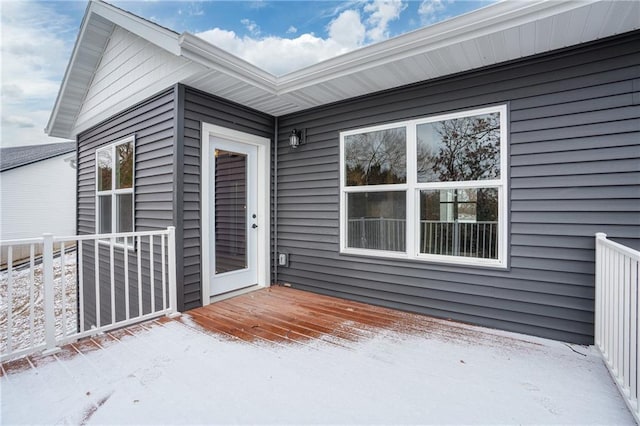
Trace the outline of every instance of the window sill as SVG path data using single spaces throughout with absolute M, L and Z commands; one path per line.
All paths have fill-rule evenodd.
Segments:
M 408 261 L 414 263 L 429 264 L 433 264 L 445 266 L 453 266 L 470 267 L 484 269 L 507 270 L 509 269 L 505 261 L 489 259 L 449 256 L 419 254 L 415 256 L 411 256 L 404 252 L 394 252 L 362 249 L 344 248 L 340 250 L 340 254 L 343 255 L 381 259 Z

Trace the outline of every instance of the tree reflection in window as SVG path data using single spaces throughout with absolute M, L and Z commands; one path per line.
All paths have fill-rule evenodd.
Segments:
M 362 133 L 345 137 L 345 151 L 346 185 L 351 186 L 390 184 L 406 183 L 406 130 L 405 127 Z
M 500 179 L 500 116 L 498 112 L 489 114 L 458 118 L 417 125 L 417 163 L 418 182 L 449 182 Z
M 112 180 L 112 165 L 111 150 L 102 150 L 98 152 L 97 158 L 98 166 L 98 191 L 111 190 Z
M 127 142 L 116 146 L 117 163 L 116 164 L 116 189 L 128 188 L 132 188 L 133 182 L 133 143 Z

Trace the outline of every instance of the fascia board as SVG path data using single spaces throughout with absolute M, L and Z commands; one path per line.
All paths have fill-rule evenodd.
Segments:
M 92 11 L 126 30 L 140 37 L 177 56 L 180 54 L 180 48 L 178 42 L 179 35 L 178 34 L 159 25 L 141 18 L 102 2 L 91 0 Z
M 185 32 L 180 36 L 179 43 L 181 49 L 180 54 L 183 57 L 205 66 L 210 69 L 216 70 L 236 78 L 246 83 L 270 93 L 277 94 L 277 78 L 271 74 L 230 53 L 223 50 L 202 39 L 187 32 Z
M 75 65 L 80 44 L 81 44 L 88 25 L 90 20 L 90 14 L 93 4 L 92 2 L 87 5 L 81 24 L 79 33 L 73 48 L 71 58 L 66 68 L 60 89 L 59 89 L 53 109 L 48 121 L 47 125 L 44 130 L 47 135 L 55 137 L 69 138 L 67 134 L 58 132 L 52 128 L 60 109 L 63 95 L 66 91 L 67 86 L 69 83 L 69 74 Z
M 504 1 L 428 27 L 414 31 L 380 43 L 365 47 L 282 76 L 278 80 L 278 94 L 293 92 L 317 84 L 405 58 L 494 33 L 592 4 L 598 0 L 581 1 L 538 1 L 534 2 Z

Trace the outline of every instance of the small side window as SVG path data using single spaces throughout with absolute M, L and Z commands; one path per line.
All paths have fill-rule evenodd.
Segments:
M 96 231 L 101 234 L 106 233 L 118 233 L 134 231 L 135 212 L 134 195 L 135 138 L 132 136 L 108 146 L 96 150 Z

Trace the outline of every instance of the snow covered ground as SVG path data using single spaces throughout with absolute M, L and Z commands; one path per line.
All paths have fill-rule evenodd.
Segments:
M 43 266 L 41 262 L 30 268 L 28 264 L 15 268 L 12 273 L 13 280 L 11 289 L 12 295 L 11 301 L 12 315 L 11 340 L 14 351 L 44 342 L 44 304 L 43 281 Z M 69 332 L 76 332 L 77 306 L 76 267 L 76 252 L 72 251 L 65 254 L 64 261 L 64 269 L 59 255 L 54 258 L 54 299 L 56 319 L 56 336 L 62 336 L 66 327 Z M 0 352 L 4 353 L 7 349 L 8 337 L 8 323 L 9 301 L 8 297 L 9 271 L 0 271 Z M 31 313 L 33 313 L 33 324 L 31 324 Z M 63 320 L 63 305 L 65 316 L 66 320 Z M 33 304 L 29 303 L 33 296 Z M 63 282 L 64 284 L 64 298 L 63 295 Z
M 395 331 L 381 330 L 370 337 L 342 347 L 318 340 L 304 344 L 276 345 L 239 342 L 205 332 L 183 315 L 182 320 L 146 326 L 142 331 L 102 344 L 102 349 L 73 356 L 57 355 L 0 378 L 1 397 L 0 423 L 83 424 L 466 424 L 635 424 L 596 352 L 590 348 L 526 336 L 471 327 L 474 338 L 460 340 L 429 333 L 407 334 Z

